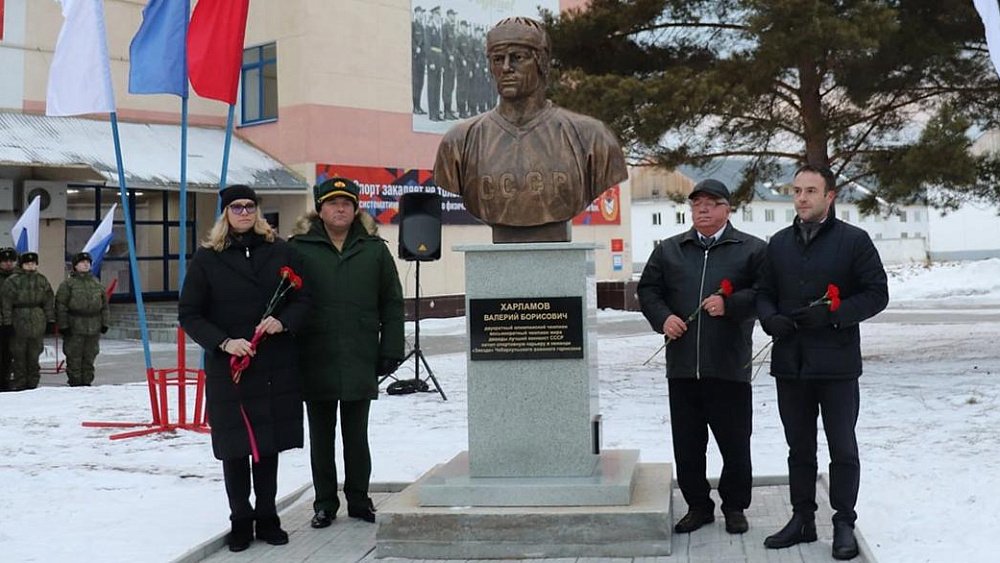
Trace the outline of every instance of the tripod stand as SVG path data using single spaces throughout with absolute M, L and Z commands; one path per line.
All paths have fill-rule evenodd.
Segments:
M 401 360 L 401 365 L 404 364 L 412 357 L 414 358 L 414 382 L 421 381 L 420 374 L 420 367 L 422 362 L 427 372 L 428 378 L 433 382 L 434 387 L 441 396 L 444 401 L 448 400 L 426 359 L 420 347 L 420 316 L 419 312 L 420 294 L 420 261 L 416 261 L 414 312 L 415 327 L 414 348 Z M 392 375 L 386 375 L 379 381 L 379 385 L 388 378 L 398 381 L 400 379 Z

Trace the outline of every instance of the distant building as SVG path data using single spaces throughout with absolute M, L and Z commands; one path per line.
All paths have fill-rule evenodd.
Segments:
M 733 191 L 738 184 L 745 162 L 731 159 L 717 161 L 702 169 L 682 166 L 675 174 L 684 178 L 662 175 L 660 190 L 649 189 L 641 195 L 633 192 L 632 203 L 632 242 L 635 272 L 641 272 L 647 258 L 659 241 L 692 228 L 691 211 L 686 198 L 695 182 L 711 177 L 723 182 Z M 861 215 L 856 202 L 865 196 L 864 187 L 854 185 L 841 188 L 836 203 L 837 217 L 868 231 L 885 263 L 897 263 L 926 260 L 928 256 L 929 211 L 926 205 L 894 206 L 889 210 L 876 215 Z M 752 202 L 733 209 L 730 220 L 735 228 L 767 240 L 777 231 L 791 224 L 795 214 L 790 188 L 794 167 L 787 167 L 782 172 L 783 183 L 756 185 Z M 632 185 L 638 183 L 638 174 L 633 174 Z

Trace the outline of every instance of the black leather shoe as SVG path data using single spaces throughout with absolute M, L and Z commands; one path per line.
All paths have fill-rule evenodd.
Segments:
M 348 505 L 348 513 L 349 517 L 361 519 L 371 523 L 376 522 L 376 517 L 375 515 L 376 511 L 370 498 L 364 504 L 357 506 Z
M 834 524 L 834 529 L 832 549 L 832 555 L 834 559 L 843 560 L 847 560 L 852 559 L 858 555 L 859 551 L 858 545 L 854 533 L 854 528 L 849 523 L 836 521 Z
M 678 521 L 674 528 L 675 532 L 680 533 L 689 533 L 694 531 L 706 524 L 714 522 L 714 508 L 712 509 L 690 509 L 687 514 Z
M 742 534 L 748 531 L 749 525 L 747 520 L 742 510 L 738 510 L 734 511 L 724 511 L 725 525 L 726 531 L 731 534 Z
M 243 518 L 231 520 L 231 531 L 227 537 L 227 544 L 230 551 L 235 552 L 240 552 L 246 550 L 250 545 L 254 538 L 253 523 L 253 518 Z
M 777 549 L 790 547 L 799 543 L 809 543 L 817 540 L 814 515 L 812 514 L 806 515 L 797 513 L 793 513 L 792 517 L 789 521 L 781 530 L 765 539 L 764 543 L 765 547 L 772 549 Z
M 316 529 L 328 527 L 332 524 L 332 521 L 336 519 L 336 514 L 337 513 L 325 510 L 316 510 L 314 516 L 310 522 L 311 527 Z
M 260 517 L 256 519 L 256 528 L 255 532 L 257 539 L 262 540 L 271 545 L 286 545 L 289 541 L 288 533 L 281 529 L 279 516 L 275 515 L 267 517 Z

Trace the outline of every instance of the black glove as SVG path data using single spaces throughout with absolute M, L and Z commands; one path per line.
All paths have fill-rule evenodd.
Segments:
M 59 328 L 59 332 L 62 336 L 67 337 L 69 337 L 71 333 L 71 329 L 70 327 L 66 327 L 64 328 Z
M 382 377 L 390 375 L 396 371 L 400 364 L 400 360 L 389 358 L 383 358 L 379 360 L 376 374 L 378 377 Z
M 45 334 L 55 334 L 55 329 L 56 325 L 54 321 L 50 321 L 46 323 Z
M 822 328 L 832 324 L 828 307 L 825 305 L 817 305 L 799 308 L 791 313 L 791 317 L 800 328 Z
M 796 329 L 795 322 L 790 318 L 784 315 L 776 314 L 766 319 L 761 321 L 762 329 L 769 335 L 776 339 L 784 338 L 794 333 Z
M 108 326 L 102 326 L 100 330 L 101 334 L 105 334 L 108 332 L 109 328 Z
M 14 331 L 12 325 L 0 325 L 0 335 L 7 337 L 12 336 Z

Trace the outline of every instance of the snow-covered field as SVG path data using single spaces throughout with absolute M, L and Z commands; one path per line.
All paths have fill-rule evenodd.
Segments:
M 863 458 L 858 524 L 880 562 L 988 562 L 1000 558 L 1000 494 L 1000 412 L 998 408 L 1000 357 L 994 344 L 1000 339 L 1000 260 L 894 268 L 890 278 L 891 310 L 924 312 L 937 322 L 869 322 L 862 326 L 865 367 L 858 434 Z M 145 383 L 81 388 L 45 387 L 29 392 L 0 394 L 0 561 L 167 561 L 226 528 L 228 511 L 218 462 L 212 457 L 208 436 L 187 431 L 111 442 L 107 437 L 116 430 L 83 428 L 81 421 L 147 421 L 148 395 Z M 409 481 L 466 448 L 465 355 L 431 355 L 428 359 L 450 400 L 443 402 L 435 393 L 383 397 L 373 405 L 371 429 L 375 481 Z M 601 408 L 606 448 L 639 448 L 644 461 L 671 461 L 671 450 L 665 379 L 661 359 L 642 364 L 660 346 L 661 338 L 653 332 L 600 339 Z M 754 380 L 753 462 L 756 475 L 786 474 L 786 452 L 771 379 L 765 365 Z M 278 495 L 288 494 L 310 480 L 307 450 L 298 450 L 281 455 Z M 422 321 L 421 334 L 462 334 L 465 319 Z M 638 313 L 601 311 L 600 323 L 637 317 Z M 947 310 L 978 314 L 972 321 L 951 322 Z M 712 452 L 709 471 L 717 473 L 721 460 Z M 754 336 L 758 349 L 767 341 L 760 329 Z

